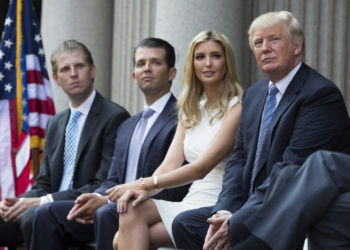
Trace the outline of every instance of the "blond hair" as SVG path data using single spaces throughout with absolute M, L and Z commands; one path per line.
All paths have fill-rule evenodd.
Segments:
M 292 41 L 297 42 L 302 42 L 302 57 L 305 58 L 305 40 L 303 31 L 299 23 L 292 13 L 288 11 L 278 11 L 276 12 L 268 12 L 261 15 L 255 18 L 251 24 L 248 33 L 249 39 L 248 37 L 250 47 L 253 51 L 254 48 L 253 37 L 256 30 L 269 28 L 277 25 L 284 24 L 287 29 L 287 32 Z
M 81 51 L 85 57 L 86 62 L 90 65 L 90 66 L 94 64 L 94 62 L 91 54 L 87 47 L 82 43 L 75 40 L 66 40 L 61 43 L 53 52 L 51 56 L 51 60 L 52 70 L 55 75 L 57 74 L 58 67 L 57 63 L 57 59 L 59 55 L 63 52 L 70 51 Z
M 179 122 L 186 130 L 195 127 L 201 121 L 201 113 L 199 105 L 200 100 L 203 95 L 204 91 L 202 84 L 195 74 L 194 67 L 194 53 L 197 46 L 201 43 L 207 41 L 214 41 L 222 47 L 225 58 L 227 71 L 224 78 L 222 91 L 215 101 L 213 108 L 218 111 L 211 117 L 210 122 L 211 122 L 216 118 L 221 119 L 226 113 L 229 102 L 234 96 L 238 96 L 240 101 L 242 93 L 242 89 L 239 82 L 238 76 L 236 72 L 234 57 L 232 47 L 228 39 L 222 34 L 216 31 L 210 30 L 200 32 L 190 43 L 189 48 L 187 52 L 186 61 L 184 69 L 183 85 L 184 87 L 179 99 Z

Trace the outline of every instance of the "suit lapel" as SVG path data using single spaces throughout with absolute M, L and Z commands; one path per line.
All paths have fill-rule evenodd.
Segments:
M 145 162 L 143 158 L 147 156 L 147 149 L 150 148 L 150 145 L 155 137 L 164 126 L 166 126 L 167 122 L 175 115 L 176 115 L 174 107 L 175 103 L 176 105 L 176 100 L 174 96 L 172 95 L 168 101 L 162 112 L 154 123 L 147 135 L 142 146 L 139 158 L 139 163 L 141 162 Z M 145 170 L 141 167 L 138 167 L 138 172 L 137 176 L 143 176 L 143 171 Z
M 84 126 L 80 139 L 77 151 L 75 162 L 75 166 L 76 166 L 84 149 L 92 135 L 94 134 L 94 128 L 95 128 L 98 121 L 98 117 L 100 113 L 102 102 L 103 101 L 102 96 L 98 93 L 96 91 L 96 95 L 89 112 L 86 120 Z
M 65 138 L 65 130 L 68 123 L 70 114 L 70 109 L 66 110 L 64 115 L 57 121 L 57 124 L 62 124 L 62 126 L 57 126 L 57 131 L 53 131 L 53 133 L 56 133 L 60 135 L 59 140 L 57 143 L 58 149 L 58 153 L 56 159 L 57 166 L 63 166 L 61 167 L 57 167 L 51 168 L 52 174 L 53 176 L 57 176 L 58 177 L 54 178 L 55 182 L 53 185 L 53 190 L 58 190 L 62 178 L 64 166 L 63 158 L 64 158 Z
M 275 112 L 276 112 L 271 122 L 270 129 L 266 136 L 265 141 L 265 146 L 264 146 L 261 154 L 262 154 L 260 162 L 259 169 L 260 170 L 261 168 L 265 163 L 267 159 L 268 153 L 271 145 L 273 132 L 279 120 L 284 113 L 287 109 L 295 100 L 297 96 L 300 92 L 303 86 L 304 81 L 306 76 L 305 71 L 304 65 L 303 63 L 301 67 L 299 70 L 296 74 L 287 88 Z
M 276 110 L 276 112 L 271 122 L 271 130 L 272 132 L 281 116 L 290 105 L 296 98 L 298 94 L 302 89 L 304 81 L 306 76 L 305 71 L 302 64 L 302 66 L 296 74 L 287 88 Z
M 252 103 L 253 107 L 257 107 L 260 109 L 254 114 L 254 117 L 252 121 L 252 124 L 255 124 L 255 127 L 253 127 L 254 131 L 256 131 L 254 141 L 256 142 L 256 146 L 259 138 L 259 136 L 261 121 L 265 103 L 266 97 L 268 93 L 268 80 L 266 79 L 263 83 L 258 90 L 258 93 L 256 93 L 255 98 Z M 256 151 L 256 148 L 255 147 L 255 151 Z M 255 157 L 255 152 L 254 154 Z
M 126 146 L 122 147 L 123 151 L 119 151 L 118 154 L 122 158 L 120 159 L 122 170 L 121 169 L 122 173 L 123 182 L 125 181 L 125 177 L 128 159 L 129 149 L 130 144 L 133 133 L 137 124 L 141 117 L 142 113 L 142 112 L 139 113 L 131 117 L 128 123 L 129 130 L 128 128 L 124 133 L 120 135 L 117 135 L 121 137 L 117 139 L 123 142 L 122 143 Z

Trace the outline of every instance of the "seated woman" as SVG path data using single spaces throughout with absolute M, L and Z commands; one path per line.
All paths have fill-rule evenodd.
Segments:
M 225 36 L 215 31 L 203 31 L 196 36 L 190 44 L 187 54 L 183 81 L 184 89 L 179 102 L 179 122 L 174 139 L 164 160 L 152 177 L 142 178 L 137 181 L 110 189 L 107 193 L 112 201 L 118 201 L 117 209 L 120 214 L 118 238 L 114 239 L 113 245 L 115 249 L 145 249 L 163 247 L 174 247 L 171 228 L 172 222 L 176 215 L 184 211 L 215 204 L 221 188 L 225 167 L 225 161 L 233 150 L 235 138 L 241 112 L 241 106 L 240 101 L 242 92 L 236 72 L 231 44 Z M 193 182 L 186 197 L 180 202 L 172 202 L 147 198 L 165 188 L 183 185 Z M 186 165 L 182 166 L 184 160 L 189 161 Z

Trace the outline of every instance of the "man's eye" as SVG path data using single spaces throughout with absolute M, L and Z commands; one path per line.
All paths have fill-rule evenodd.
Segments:
M 70 69 L 67 67 L 63 68 L 62 69 L 61 67 L 60 72 L 66 72 Z
M 273 42 L 277 42 L 280 41 L 280 37 L 274 37 L 270 40 Z
M 255 47 L 258 48 L 262 46 L 262 41 L 255 41 L 254 44 Z

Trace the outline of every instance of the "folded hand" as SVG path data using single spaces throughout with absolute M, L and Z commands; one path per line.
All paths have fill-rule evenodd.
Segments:
M 213 215 L 210 219 L 209 217 L 208 222 L 210 225 L 205 239 L 205 243 L 203 247 L 203 249 L 207 250 L 216 249 L 214 250 L 228 249 L 230 246 L 228 231 L 228 221 L 231 217 L 232 216 L 227 214 L 221 213 Z
M 103 205 L 108 203 L 108 201 L 106 197 L 97 195 L 98 194 L 90 193 L 86 193 L 81 195 L 75 200 L 75 204 L 74 206 L 70 211 L 67 217 L 67 220 L 75 220 L 79 223 L 85 224 L 90 223 L 88 224 L 94 223 L 94 217 L 97 210 L 99 208 Z

